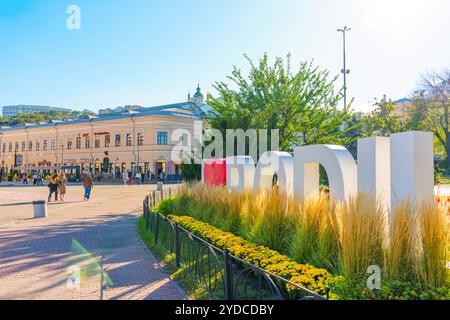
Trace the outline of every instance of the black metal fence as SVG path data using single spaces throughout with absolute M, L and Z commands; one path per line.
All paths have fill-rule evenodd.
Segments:
M 329 296 L 329 289 L 327 288 L 325 297 L 299 285 L 263 269 L 260 265 L 255 265 L 232 255 L 228 249 L 223 250 L 204 240 L 158 212 L 153 212 L 152 207 L 169 195 L 176 194 L 178 188 L 170 191 L 155 191 L 145 198 L 143 205 L 144 220 L 147 230 L 152 233 L 154 243 L 162 247 L 166 252 L 174 254 L 176 267 L 182 267 L 191 275 L 194 280 L 200 284 L 213 299 L 237 300 L 292 299 L 326 300 Z

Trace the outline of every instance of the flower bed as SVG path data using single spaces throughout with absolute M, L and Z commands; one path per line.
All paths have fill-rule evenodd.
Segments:
M 210 242 L 214 245 L 222 249 L 228 248 L 231 254 L 250 263 L 257 265 L 259 263 L 262 268 L 274 274 L 289 280 L 295 283 L 319 294 L 325 295 L 327 285 L 332 282 L 334 277 L 325 269 L 316 268 L 310 265 L 297 263 L 276 251 L 264 246 L 254 244 L 241 238 L 229 232 L 225 232 L 206 223 L 187 216 L 168 215 L 168 218 L 177 223 L 184 228 L 193 233 Z M 287 291 L 292 292 L 298 290 L 293 286 L 287 285 Z M 332 295 L 331 298 L 337 298 Z
M 325 284 L 330 287 L 332 293 L 342 299 L 450 299 L 450 274 L 446 268 L 448 230 L 446 214 L 449 208 L 449 197 L 435 197 L 436 204 L 423 204 L 413 219 L 407 203 L 399 207 L 392 222 L 393 234 L 398 236 L 389 242 L 384 237 L 384 217 L 375 199 L 367 195 L 360 195 L 345 206 L 333 206 L 325 195 L 304 203 L 286 202 L 276 189 L 269 192 L 230 192 L 224 188 L 195 185 L 183 188 L 177 196 L 161 201 L 155 209 L 166 216 L 189 218 L 189 229 L 222 248 L 230 247 L 233 255 L 257 265 L 259 258 L 263 259 L 261 267 L 271 272 L 314 291 L 323 292 Z M 367 288 L 367 268 L 370 264 L 382 266 L 381 290 L 371 290 Z M 420 227 L 420 235 L 414 239 L 409 231 L 417 223 Z M 311 276 L 317 269 L 322 276 L 324 270 L 328 276 L 318 277 Z M 427 254 L 412 255 L 413 251 Z

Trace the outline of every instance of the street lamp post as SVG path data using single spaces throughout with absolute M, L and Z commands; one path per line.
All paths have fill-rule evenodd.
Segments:
M 346 32 L 352 30 L 346 26 L 342 29 L 337 29 L 338 32 L 342 32 L 343 36 L 343 68 L 340 73 L 343 73 L 344 83 L 344 94 L 343 92 L 344 100 L 344 108 L 347 108 L 347 84 L 346 77 L 350 72 L 350 71 L 346 66 Z
M 64 145 L 61 145 L 61 169 L 62 171 L 62 167 L 64 166 Z
M 137 150 L 137 171 L 140 172 L 140 138 L 141 140 L 140 135 L 140 133 L 138 133 L 138 137 Z

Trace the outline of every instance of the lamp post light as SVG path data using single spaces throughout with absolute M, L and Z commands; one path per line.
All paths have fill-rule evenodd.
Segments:
M 351 30 L 351 28 L 350 28 L 346 26 L 345 25 L 343 29 L 337 29 L 338 32 L 342 32 L 343 36 L 343 68 L 341 71 L 342 75 L 343 73 L 344 83 L 344 91 L 343 95 L 344 99 L 344 107 L 346 110 L 347 106 L 347 84 L 346 77 L 350 72 L 350 71 L 346 66 L 346 32 Z

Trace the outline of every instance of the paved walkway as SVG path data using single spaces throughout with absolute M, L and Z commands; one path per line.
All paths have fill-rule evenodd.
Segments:
M 136 216 L 141 213 L 143 196 L 151 190 L 152 186 L 96 186 L 93 191 L 94 198 L 89 202 L 80 201 L 83 189 L 79 186 L 69 186 L 66 202 L 62 204 L 56 203 L 49 205 L 49 217 L 44 219 L 32 219 L 32 207 L 28 201 L 47 198 L 47 187 L 14 187 L 0 188 L 0 299 L 186 299 L 185 292 L 161 270 L 153 257 L 137 235 Z M 101 290 L 100 274 L 93 269 L 88 275 L 84 271 L 87 264 L 96 265 L 95 261 L 101 262 L 113 284 L 109 289 Z M 81 267 L 81 286 L 77 289 L 70 289 L 67 284 L 71 269 Z M 73 240 L 77 241 L 82 247 L 72 247 Z M 84 248 L 88 253 L 81 254 Z

